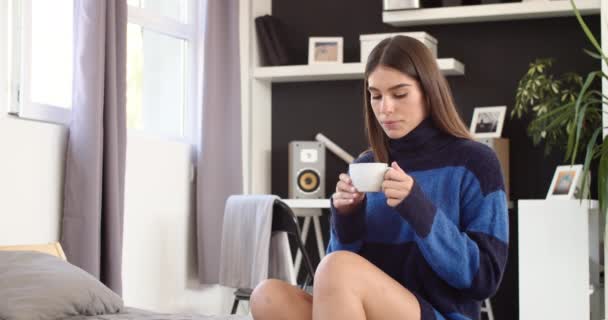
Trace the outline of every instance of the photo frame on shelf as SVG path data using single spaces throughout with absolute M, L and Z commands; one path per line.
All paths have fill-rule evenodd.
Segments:
M 309 45 L 308 64 L 334 64 L 343 63 L 343 37 L 309 37 Z
M 557 166 L 550 186 L 547 194 L 546 199 L 576 199 L 585 196 L 581 194 L 582 186 L 582 165 L 560 165 L 562 166 Z
M 472 120 L 470 126 L 470 132 L 474 138 L 501 138 L 506 111 L 506 106 L 493 106 L 491 107 L 481 107 L 475 108 Z

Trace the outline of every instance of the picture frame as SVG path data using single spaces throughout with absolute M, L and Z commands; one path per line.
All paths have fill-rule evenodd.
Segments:
M 581 180 L 583 165 L 560 165 L 562 166 L 557 166 L 550 186 L 547 194 L 546 199 L 573 199 L 580 198 Z
M 334 64 L 343 63 L 343 37 L 309 37 L 309 43 L 308 64 Z
M 474 138 L 501 138 L 503 128 L 506 111 L 506 106 L 492 106 L 490 107 L 479 107 L 475 108 L 470 126 L 470 132 Z

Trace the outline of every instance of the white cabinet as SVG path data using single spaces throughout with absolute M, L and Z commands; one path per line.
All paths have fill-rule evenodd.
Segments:
M 557 319 L 569 320 L 576 319 L 600 319 L 600 306 L 596 300 L 591 308 L 591 299 L 601 299 L 597 293 L 601 290 L 599 283 L 600 236 L 602 229 L 599 219 L 596 201 L 562 200 L 520 200 L 518 204 L 519 276 L 519 294 L 520 320 Z M 591 288 L 595 288 L 596 294 L 591 295 Z

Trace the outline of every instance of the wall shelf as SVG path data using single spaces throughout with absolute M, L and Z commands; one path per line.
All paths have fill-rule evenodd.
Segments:
M 445 7 L 441 8 L 416 9 L 392 11 L 383 11 L 383 22 L 395 26 L 401 27 L 406 26 L 429 25 L 473 22 L 496 21 L 571 16 L 574 16 L 570 2 L 567 0 L 547 0 L 543 1 L 521 2 L 477 5 Z M 576 4 L 581 14 L 600 14 L 601 0 L 577 0 Z
M 254 78 L 258 80 L 267 81 L 275 83 L 280 82 L 295 82 L 318 81 L 348 80 L 357 79 L 363 79 L 365 63 L 344 63 L 342 64 L 328 65 L 295 65 L 287 66 L 257 67 L 254 71 Z M 464 75 L 465 69 L 464 65 L 458 60 L 451 58 L 442 58 L 436 60 L 445 76 Z
M 280 199 L 286 204 L 293 209 L 326 209 L 330 208 L 330 199 L 293 199 Z

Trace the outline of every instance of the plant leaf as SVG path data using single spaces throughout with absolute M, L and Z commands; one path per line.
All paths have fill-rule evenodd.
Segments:
M 564 124 L 570 122 L 568 121 L 571 116 L 569 110 L 559 115 L 554 118 L 549 124 L 545 126 L 545 131 L 549 131 Z
M 578 118 L 576 129 L 576 136 L 574 149 L 574 153 L 577 154 L 580 139 L 581 135 L 582 127 L 583 122 L 586 116 L 586 111 L 589 106 L 595 104 L 595 102 L 593 101 L 586 101 L 588 102 L 584 104 L 579 113 Z M 575 155 L 573 155 L 572 158 L 572 164 L 574 164 L 575 159 Z
M 582 50 L 588 55 L 592 57 L 597 59 L 601 60 L 604 58 L 599 54 L 598 54 L 595 52 L 585 49 Z
M 581 89 L 578 97 L 576 101 L 575 106 L 574 123 L 578 122 L 580 106 L 582 102 L 586 92 L 593 81 L 598 74 L 598 72 L 592 72 L 588 74 L 588 75 Z M 578 147 L 578 142 L 579 138 L 576 134 L 577 130 L 571 130 L 569 133 L 568 142 L 566 155 L 565 157 L 566 159 L 571 158 L 573 163 L 576 161 L 576 157 L 577 149 L 574 147 Z
M 534 121 L 543 121 L 560 113 L 566 111 L 574 105 L 574 102 L 570 102 L 562 106 L 560 106 L 542 115 L 537 117 Z
M 596 129 L 591 138 L 588 142 L 586 150 L 586 154 L 583 168 L 582 173 L 583 177 L 582 184 L 582 193 L 580 194 L 585 194 L 588 190 L 587 180 L 588 176 L 589 169 L 591 161 L 595 153 L 594 150 L 598 136 L 602 133 L 602 128 L 600 127 Z M 590 198 L 590 193 L 587 193 L 589 196 Z M 582 196 L 581 199 L 582 201 Z
M 570 2 L 573 8 L 573 10 L 578 21 L 580 25 L 588 39 L 592 44 L 600 55 L 603 57 L 604 61 L 608 64 L 608 58 L 603 52 L 599 43 L 583 19 L 574 1 L 575 0 L 570 0 Z

